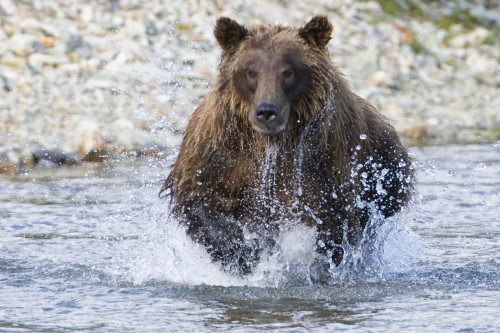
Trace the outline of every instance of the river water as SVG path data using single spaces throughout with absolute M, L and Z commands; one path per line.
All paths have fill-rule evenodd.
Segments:
M 327 286 L 312 286 L 295 279 L 293 262 L 307 256 L 311 249 L 311 233 L 298 227 L 283 238 L 283 251 L 289 255 L 265 260 L 253 275 L 242 279 L 225 275 L 209 259 L 204 250 L 187 239 L 182 229 L 168 215 L 166 203 L 156 197 L 169 163 L 152 160 L 60 169 L 39 168 L 26 175 L 0 176 L 0 332 L 197 332 L 228 331 L 245 332 L 271 330 L 282 332 L 358 331 L 363 332 L 500 332 L 500 143 L 491 145 L 443 146 L 416 148 L 412 150 L 417 163 L 418 181 L 416 201 L 410 211 L 388 222 L 379 250 L 380 263 L 376 272 L 359 274 L 343 274 L 337 283 Z

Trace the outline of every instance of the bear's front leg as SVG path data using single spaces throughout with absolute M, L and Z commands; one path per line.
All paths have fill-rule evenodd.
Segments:
M 214 261 L 220 263 L 224 270 L 233 274 L 242 275 L 249 274 L 258 262 L 260 257 L 261 250 L 257 241 L 253 239 L 247 240 L 245 238 L 242 224 L 233 217 L 220 211 L 215 208 L 206 206 L 199 206 L 196 208 L 191 208 L 183 213 L 187 227 L 187 232 L 193 240 L 203 245 Z
M 330 269 L 334 266 L 339 266 L 343 260 L 344 252 L 342 245 L 344 237 L 344 229 L 342 225 L 342 219 L 336 220 L 338 219 L 332 220 L 333 217 L 323 216 L 323 218 L 319 218 L 319 216 L 314 216 L 317 231 L 316 246 L 317 257 L 310 267 L 310 275 L 311 281 L 315 284 L 328 284 L 331 279 L 331 274 Z
M 330 269 L 334 266 L 338 266 L 342 263 L 345 254 L 344 245 L 345 241 L 354 246 L 358 244 L 362 236 L 365 217 L 362 212 L 348 212 L 344 209 L 332 211 L 331 215 L 322 219 L 316 224 L 317 232 L 316 252 L 320 255 L 316 260 L 311 267 L 311 278 L 313 282 L 322 284 L 327 283 L 330 279 Z
M 335 266 L 339 266 L 341 264 L 344 254 L 344 250 L 342 246 L 344 235 L 344 229 L 341 221 L 339 224 L 334 226 L 330 226 L 323 224 L 318 224 L 317 227 L 318 233 L 316 246 L 316 251 L 327 259 L 327 260 L 332 262 Z

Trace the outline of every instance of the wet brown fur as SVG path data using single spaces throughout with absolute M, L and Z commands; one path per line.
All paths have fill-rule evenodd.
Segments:
M 359 241 L 374 206 L 385 216 L 391 216 L 397 212 L 409 201 L 413 179 L 410 160 L 395 131 L 375 108 L 353 92 L 343 76 L 331 61 L 326 47 L 333 28 L 325 16 L 316 16 L 306 25 L 299 29 L 277 25 L 259 25 L 248 29 L 227 18 L 219 18 L 215 30 L 215 35 L 223 51 L 216 85 L 197 108 L 189 121 L 177 159 L 162 189 L 171 195 L 174 213 L 187 227 L 189 236 L 207 247 L 208 252 L 228 270 L 247 274 L 257 262 L 263 245 L 249 245 L 245 243 L 242 229 L 249 226 L 267 237 L 275 231 L 277 221 L 297 218 L 318 229 L 318 252 L 332 257 L 334 263 L 339 264 L 342 259 L 342 250 L 337 249 L 346 240 L 353 244 Z M 272 56 L 277 53 L 290 53 L 308 71 L 307 91 L 294 98 L 285 131 L 271 137 L 257 133 L 248 117 L 255 105 L 238 90 L 237 73 L 239 66 L 252 56 L 252 50 L 265 50 Z M 271 146 L 277 149 L 276 161 L 271 163 L 273 179 L 267 179 L 262 169 L 265 157 Z M 373 203 L 371 208 L 361 207 L 356 202 L 360 200 Z M 377 182 L 382 185 L 387 194 L 382 196 L 376 189 Z M 360 138 L 361 134 L 367 135 L 365 141 Z M 383 169 L 388 173 L 382 178 Z M 270 236 L 267 243 L 274 242 Z

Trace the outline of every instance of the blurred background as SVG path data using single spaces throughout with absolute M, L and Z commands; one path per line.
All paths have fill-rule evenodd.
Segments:
M 164 154 L 180 143 L 182 132 L 190 115 L 213 83 L 217 73 L 220 51 L 213 36 L 213 28 L 216 18 L 223 15 L 234 18 L 243 24 L 270 23 L 302 26 L 315 14 L 326 14 L 334 24 L 333 38 L 329 45 L 331 57 L 343 71 L 356 92 L 374 104 L 391 122 L 410 145 L 488 143 L 500 140 L 500 3 L 495 0 L 378 0 L 374 1 L 332 0 L 241 0 L 229 2 L 217 0 L 104 0 L 88 1 L 56 0 L 0 0 L 0 173 L 15 173 L 30 167 L 49 153 L 54 162 L 71 164 L 86 161 L 100 161 L 108 158 Z

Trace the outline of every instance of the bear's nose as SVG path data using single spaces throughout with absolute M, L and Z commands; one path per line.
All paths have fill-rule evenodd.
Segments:
M 268 123 L 273 121 L 277 117 L 278 113 L 278 109 L 275 105 L 268 103 L 262 103 L 257 107 L 256 112 L 256 118 L 260 121 L 264 123 Z

